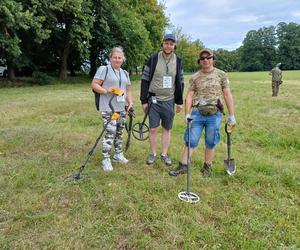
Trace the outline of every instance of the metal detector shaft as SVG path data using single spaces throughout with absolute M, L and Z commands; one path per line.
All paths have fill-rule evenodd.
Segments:
M 190 192 L 190 139 L 191 123 L 193 119 L 192 118 L 188 118 L 187 120 L 188 124 L 188 145 L 187 168 L 187 191 L 185 192 L 181 192 L 178 194 L 178 198 L 183 201 L 185 201 L 193 204 L 199 202 L 200 200 L 199 196 L 197 194 Z
M 187 194 L 191 193 L 190 192 L 190 139 L 191 125 L 192 119 L 190 118 L 187 119 L 188 125 L 188 148 L 187 165 Z
M 84 163 L 81 166 L 78 172 L 74 177 L 75 180 L 79 180 L 80 178 L 80 176 L 84 169 L 86 165 L 92 156 L 98 143 L 106 129 L 112 118 L 113 117 L 111 116 L 110 120 L 106 123 L 97 139 L 96 140 L 94 145 L 88 154 L 88 156 Z M 109 105 L 112 110 L 112 116 L 114 113 L 114 110 L 111 103 L 115 95 L 113 94 L 109 101 Z

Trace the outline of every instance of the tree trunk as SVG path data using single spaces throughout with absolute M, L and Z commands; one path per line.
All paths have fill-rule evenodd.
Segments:
M 69 46 L 65 47 L 61 53 L 61 63 L 59 73 L 59 79 L 62 80 L 66 80 L 67 78 L 67 62 L 69 54 Z
M 11 81 L 15 81 L 15 73 L 13 64 L 7 60 L 8 75 L 8 79 Z
M 89 52 L 91 53 L 90 56 L 90 70 L 89 74 L 91 78 L 93 78 L 97 70 L 96 62 L 97 56 L 97 54 L 93 52 Z

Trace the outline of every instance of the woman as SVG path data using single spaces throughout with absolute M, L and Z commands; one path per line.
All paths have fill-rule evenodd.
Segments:
M 124 53 L 122 47 L 114 47 L 109 54 L 110 65 L 106 66 L 100 66 L 95 75 L 91 85 L 94 91 L 100 94 L 99 107 L 103 122 L 103 127 L 109 122 L 104 133 L 102 152 L 103 157 L 102 164 L 103 171 L 112 171 L 113 169 L 110 157 L 112 145 L 114 145 L 115 150 L 113 158 L 113 161 L 125 164 L 129 161 L 124 157 L 122 149 L 122 136 L 126 120 L 126 115 L 125 106 L 127 100 L 128 110 L 133 106 L 133 102 L 131 90 L 131 83 L 127 71 L 123 70 L 121 67 L 125 59 Z M 112 112 L 111 108 L 109 106 L 109 101 L 113 93 L 113 88 L 120 88 L 124 94 L 123 96 L 117 96 L 112 100 L 112 104 L 114 111 L 120 113 L 120 115 L 117 121 L 111 120 Z

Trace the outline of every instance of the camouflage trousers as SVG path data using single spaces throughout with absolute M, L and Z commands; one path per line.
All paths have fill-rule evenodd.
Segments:
M 122 111 L 118 120 L 116 121 L 110 121 L 112 114 L 112 112 L 101 112 L 103 123 L 103 127 L 109 122 L 105 131 L 104 132 L 102 151 L 103 159 L 105 158 L 109 158 L 111 153 L 112 146 L 114 145 L 115 150 L 115 154 L 121 153 L 122 151 L 122 144 L 123 140 L 122 137 L 123 131 L 125 127 L 126 117 L 126 112 Z
M 277 96 L 279 91 L 279 89 L 280 81 L 272 81 L 272 96 Z

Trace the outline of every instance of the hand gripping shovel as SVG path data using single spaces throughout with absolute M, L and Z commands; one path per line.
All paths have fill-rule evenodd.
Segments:
M 227 174 L 231 176 L 234 175 L 234 174 L 236 170 L 235 163 L 234 159 L 231 158 L 231 134 L 234 128 L 234 125 L 228 125 L 226 122 L 225 127 L 225 131 L 227 135 L 227 156 L 228 156 L 226 160 L 224 160 L 225 166 L 226 166 L 226 170 Z

